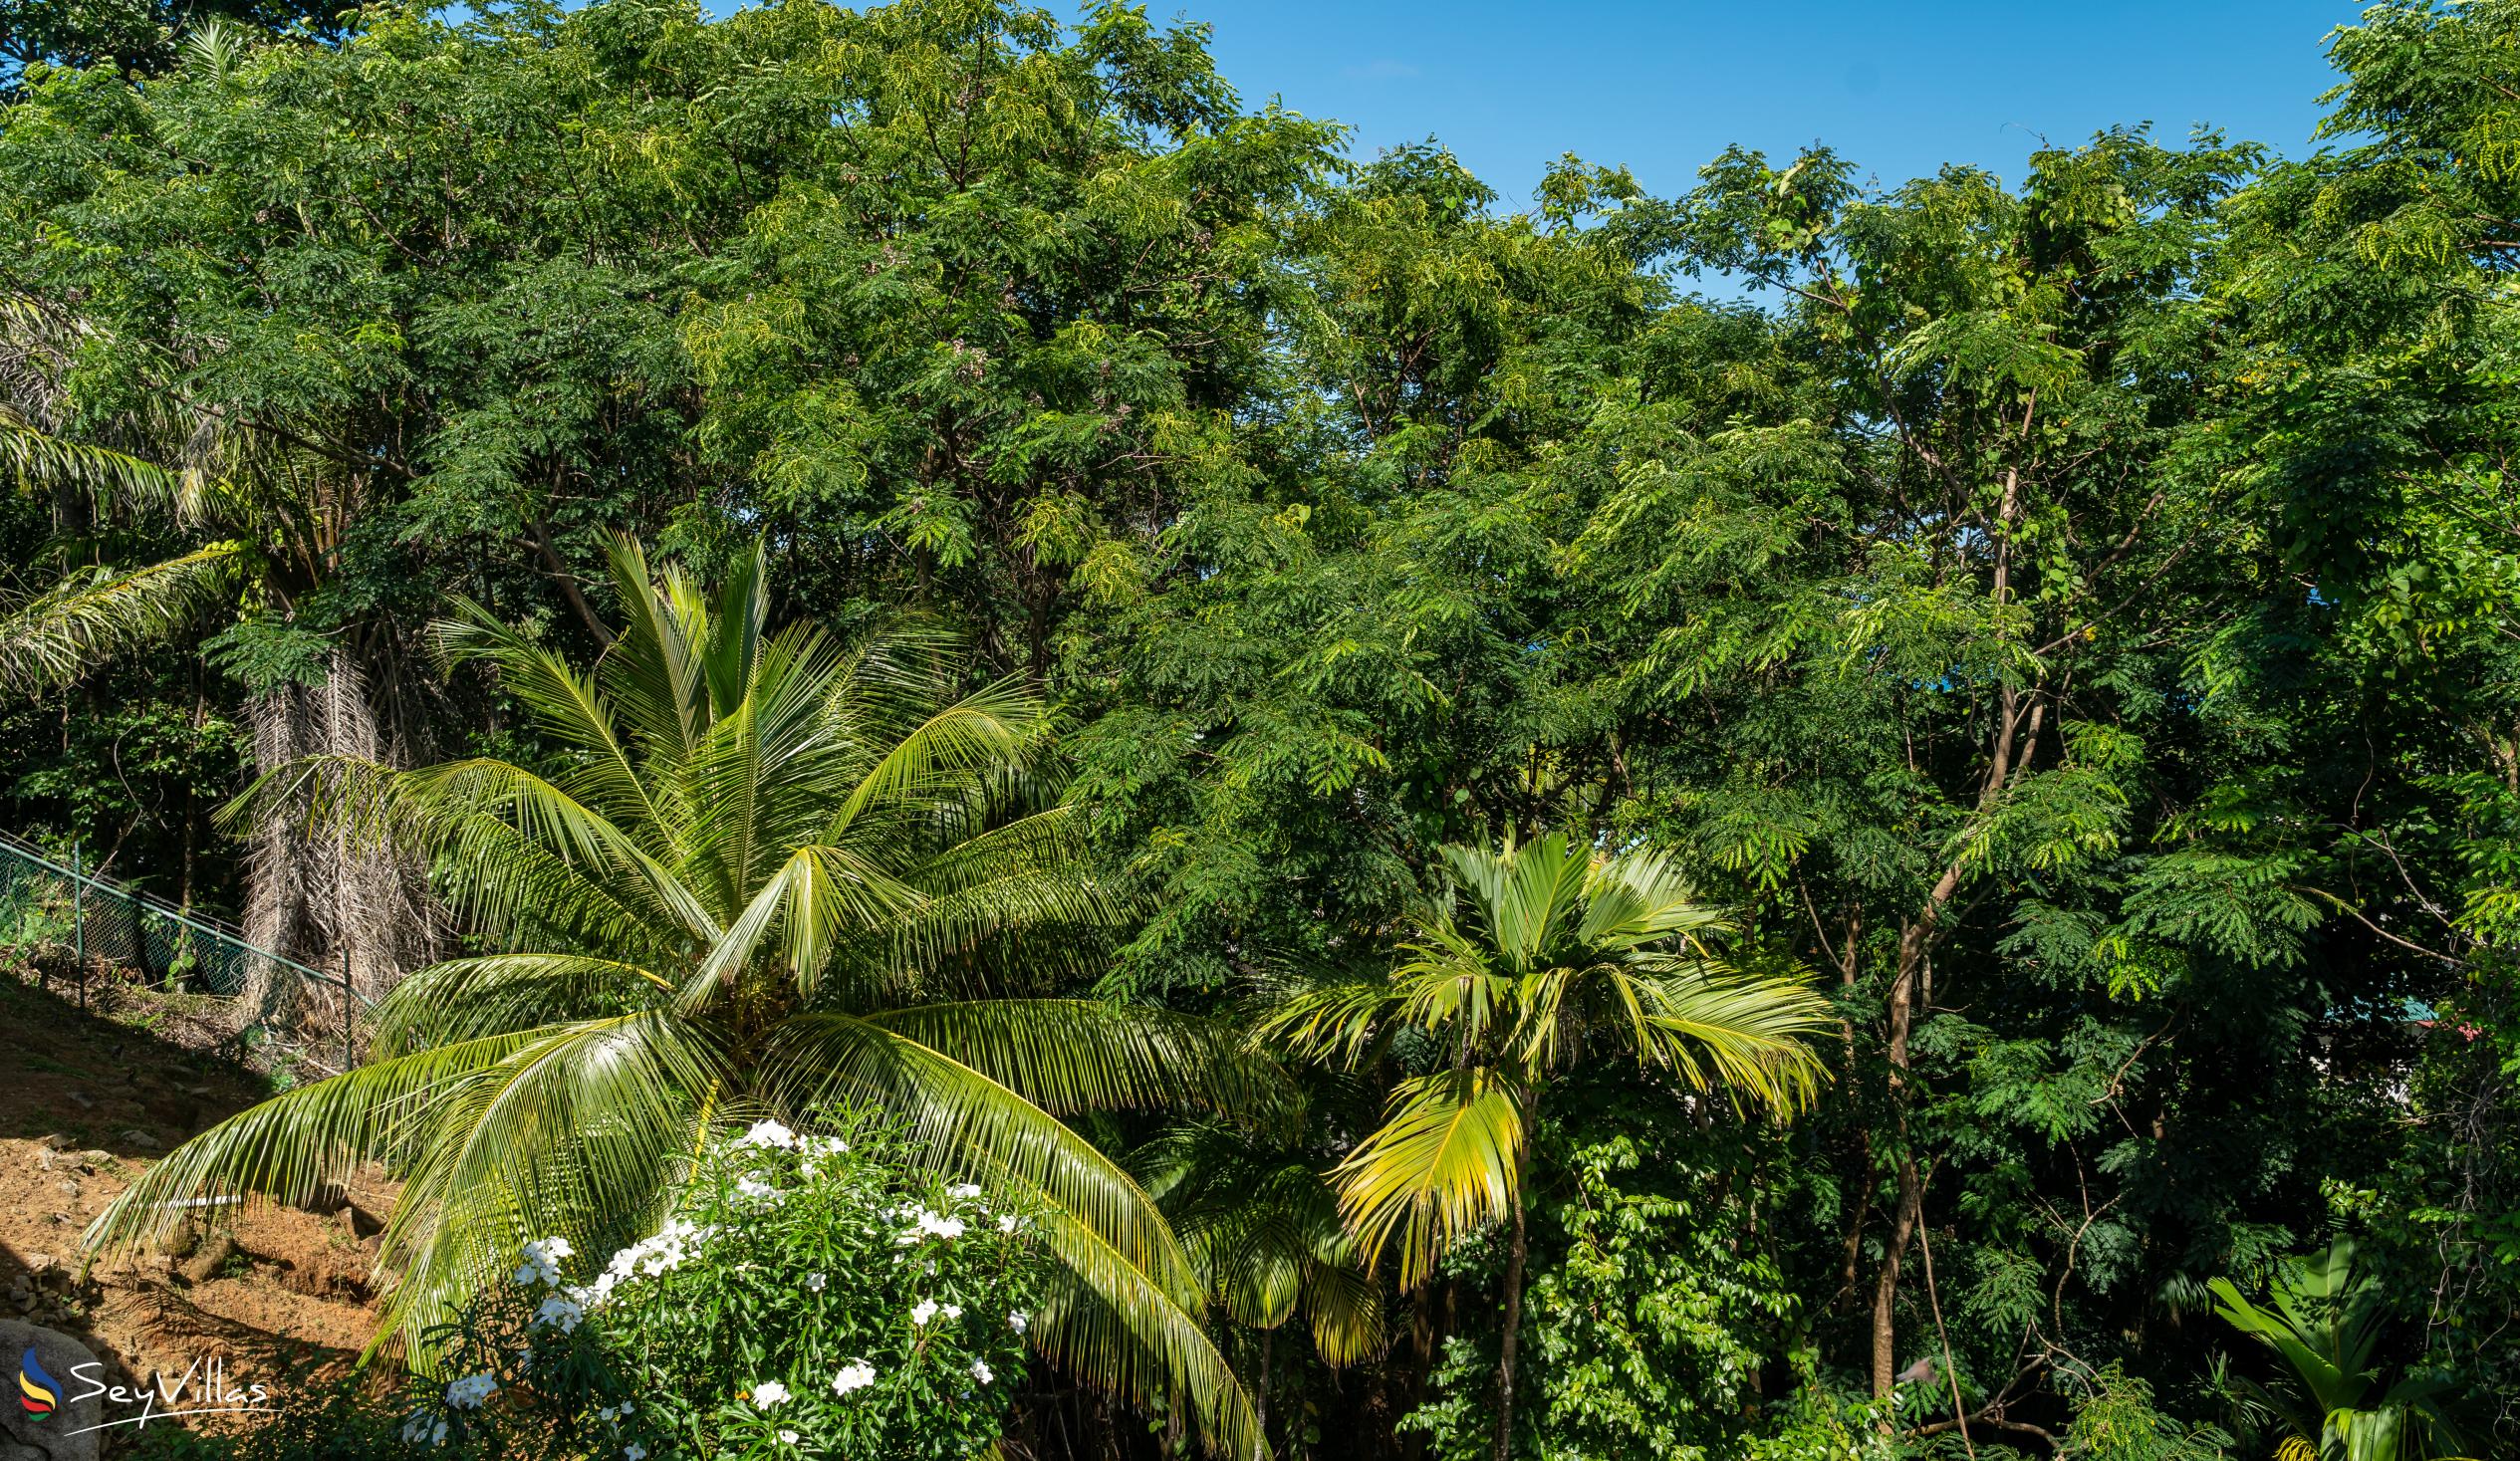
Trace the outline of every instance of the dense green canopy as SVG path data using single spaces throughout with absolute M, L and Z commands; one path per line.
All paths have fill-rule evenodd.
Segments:
M 1304 1098 L 1269 1121 L 1200 1085 L 1026 1100 L 1142 1235 L 1174 1362 L 1046 1366 L 1015 1428 L 1036 1454 L 1140 1454 L 1219 1418 L 1181 1355 L 1232 1369 L 1270 1446 L 1325 1458 L 1491 1454 L 1499 1362 L 1514 1338 L 1513 1456 L 2265 1455 L 2304 1427 L 2280 1357 L 2225 1316 L 2310 1282 L 2286 1263 L 2351 1238 L 2374 1395 L 2455 1398 L 2438 1431 L 2496 1455 L 2520 1439 L 2520 501 L 2507 467 L 2520 442 L 2520 2 L 2392 0 L 2334 35 L 2328 145 L 2297 159 L 2218 135 L 2110 130 L 2002 179 L 1968 167 L 1880 187 L 1838 152 L 1720 155 L 1680 197 L 1569 156 L 1517 213 L 1434 142 L 1352 159 L 1335 124 L 1247 105 L 1211 68 L 1202 29 L 1107 3 L 1073 20 L 995 0 L 784 1 L 713 18 L 684 3 L 352 11 L 333 32 L 249 8 L 107 66 L 87 39 L 32 40 L 0 128 L 1 827 L 85 843 L 111 865 L 377 981 L 456 951 L 684 960 L 625 922 L 530 920 L 461 837 L 345 854 L 263 801 L 213 819 L 258 773 L 345 763 L 594 776 L 525 666 L 623 664 L 644 575 L 605 572 L 618 533 L 700 584 L 761 583 L 765 626 L 957 645 L 964 691 L 1024 706 L 1026 786 L 1099 889 L 1093 936 L 884 949 L 903 980 L 963 979 L 981 1024 L 1072 1000 L 1092 1031 L 1244 1030 Z M 1646 868 L 1685 921 L 1505 973 L 1480 875 L 1547 847 L 1576 902 Z M 1399 1130 L 1450 1092 L 1501 1135 L 1438 1219 L 1387 1181 Z M 290 898 L 315 875 L 436 906 L 425 948 Z M 1683 1005 L 1767 990 L 1760 1060 L 1655 1034 Z M 1566 1059 L 1406 1001 L 1485 984 L 1512 994 L 1506 1029 L 1567 1028 Z M 775 868 L 702 897 L 722 934 Z M 441 655 L 428 627 L 457 615 L 500 652 Z M 406 992 L 396 1030 L 449 1034 Z M 2335 1434 L 2437 1433 L 2381 1417 Z

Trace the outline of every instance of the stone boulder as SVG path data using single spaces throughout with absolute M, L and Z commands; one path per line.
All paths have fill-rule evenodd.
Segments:
M 107 1431 L 91 1429 L 105 1421 L 101 1396 L 73 1400 L 94 1387 L 73 1371 L 98 1364 L 98 1357 L 79 1341 L 56 1331 L 15 1320 L 0 1320 L 0 1383 L 6 1386 L 5 1398 L 0 1398 L 0 1461 L 99 1461 Z M 31 1349 L 41 1370 L 52 1378 L 57 1402 L 49 1415 L 29 1411 L 20 1381 L 23 1358 Z M 101 1367 L 88 1367 L 83 1374 L 103 1378 L 106 1373 Z

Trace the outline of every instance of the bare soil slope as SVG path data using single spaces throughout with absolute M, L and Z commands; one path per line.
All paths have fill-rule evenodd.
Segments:
M 376 1331 L 376 1309 L 367 1282 L 376 1247 L 372 1214 L 384 1210 L 385 1194 L 353 1190 L 353 1204 L 330 1216 L 266 1207 L 214 1208 L 168 1249 L 85 1265 L 78 1248 L 81 1232 L 147 1164 L 174 1144 L 273 1093 L 269 1080 L 217 1054 L 226 1034 L 215 1002 L 158 995 L 92 976 L 88 1012 L 60 984 L 42 988 L 32 973 L 0 971 L 0 1313 L 70 1333 L 132 1380 L 180 1375 L 197 1361 L 220 1358 L 230 1384 L 266 1383 L 280 1396 L 348 1363 Z

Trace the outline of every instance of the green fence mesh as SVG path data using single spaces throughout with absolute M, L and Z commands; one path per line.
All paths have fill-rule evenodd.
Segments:
M 203 994 L 231 1000 L 244 995 L 263 974 L 293 974 L 319 987 L 334 1002 L 342 1001 L 345 982 L 339 974 L 314 968 L 253 945 L 234 926 L 177 908 L 129 886 L 94 876 L 78 866 L 75 852 L 62 858 L 8 834 L 0 833 L 0 948 L 64 957 L 80 978 L 101 966 L 133 983 L 164 992 Z M 338 1069 L 342 1043 L 352 1032 L 337 1026 L 323 1042 Z M 261 1031 L 266 1039 L 294 1043 L 308 1032 Z M 352 1008 L 364 1014 L 365 999 L 353 999 Z

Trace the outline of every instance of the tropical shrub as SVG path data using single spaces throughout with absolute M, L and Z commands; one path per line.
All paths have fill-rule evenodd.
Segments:
M 596 1264 L 561 1237 L 526 1243 L 510 1281 L 484 1291 L 431 1346 L 437 1372 L 419 1383 L 399 1430 L 405 1446 L 599 1457 L 788 1458 L 805 1456 L 946 1461 L 979 1453 L 1001 1433 L 1047 1265 L 1031 1210 L 971 1183 L 950 1183 L 912 1162 L 899 1132 L 867 1120 L 843 1120 L 803 1135 L 767 1119 L 713 1141 L 700 1155 L 672 1211 L 655 1232 Z
M 2380 1337 L 2390 1312 L 2387 1297 L 2369 1272 L 2357 1272 L 2355 1243 L 2342 1238 L 2325 1251 L 2280 1267 L 2265 1305 L 2248 1300 L 2227 1278 L 2209 1281 L 2217 1312 L 2228 1324 L 2280 1357 L 2285 1372 L 2266 1385 L 2243 1381 L 2243 1394 L 2273 1422 L 2283 1461 L 2417 1461 L 2460 1454 L 2465 1446 L 2450 1412 L 2454 1386 L 2442 1376 L 2408 1372 L 2386 1384 Z

